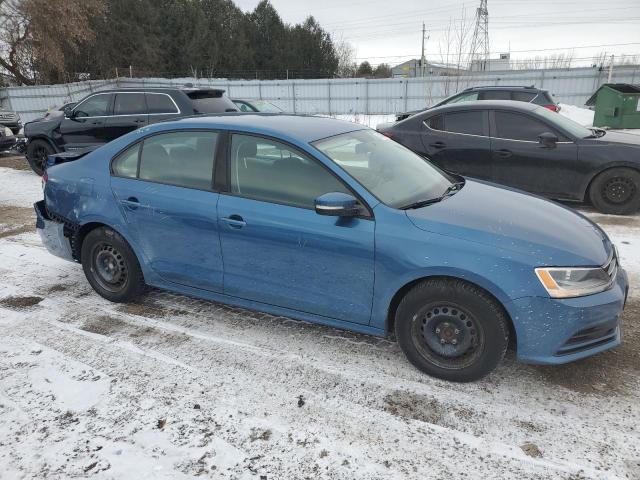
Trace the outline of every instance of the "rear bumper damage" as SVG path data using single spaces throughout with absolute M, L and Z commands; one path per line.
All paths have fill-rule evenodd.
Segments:
M 50 218 L 48 214 L 43 200 L 34 204 L 37 218 L 36 221 L 36 229 L 45 247 L 51 254 L 70 261 L 75 261 L 69 237 L 65 236 L 65 227 L 64 223 L 57 222 Z

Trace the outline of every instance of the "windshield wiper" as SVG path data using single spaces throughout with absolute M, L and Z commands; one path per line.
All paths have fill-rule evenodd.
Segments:
M 454 194 L 458 191 L 464 186 L 464 181 L 459 181 L 461 182 L 456 182 L 447 187 L 441 196 L 415 202 L 399 208 L 402 210 L 405 210 L 421 208 L 425 206 L 439 202 L 444 199 Z

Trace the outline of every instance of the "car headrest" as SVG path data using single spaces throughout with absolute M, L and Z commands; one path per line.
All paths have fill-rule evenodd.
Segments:
M 196 145 L 196 150 L 201 153 L 211 153 L 212 155 L 216 144 L 216 137 L 212 135 L 209 135 L 197 138 Z
M 256 157 L 257 153 L 257 142 L 254 140 L 244 140 L 242 144 L 239 147 L 237 151 L 237 158 L 249 158 Z
M 165 148 L 158 144 L 153 144 L 149 145 L 143 145 L 143 157 L 152 158 L 157 160 L 162 159 L 167 159 L 169 156 Z

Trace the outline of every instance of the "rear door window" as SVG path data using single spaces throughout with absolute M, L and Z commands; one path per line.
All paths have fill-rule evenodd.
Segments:
M 152 136 L 144 140 L 140 156 L 139 179 L 174 185 L 182 187 L 211 190 L 214 165 L 214 158 L 218 136 L 217 132 L 197 131 L 186 131 L 182 132 L 173 132 Z
M 149 114 L 170 114 L 179 113 L 179 112 L 175 104 L 169 95 L 165 94 L 153 93 L 145 93 L 146 101 Z
M 496 137 L 504 139 L 525 141 L 538 142 L 538 136 L 542 133 L 551 131 L 552 129 L 542 122 L 524 115 L 502 111 L 495 111 Z
M 431 129 L 436 130 L 443 131 L 444 129 L 444 116 L 442 115 L 439 115 L 432 117 L 427 120 L 427 124 Z
M 484 113 L 481 109 L 474 111 L 468 111 L 464 112 L 448 113 L 444 115 L 444 130 L 453 133 L 460 133 L 474 135 L 483 135 L 483 119 Z
M 145 99 L 145 95 L 142 93 L 135 93 L 117 93 L 116 96 L 114 106 L 114 115 L 147 115 L 147 109 Z

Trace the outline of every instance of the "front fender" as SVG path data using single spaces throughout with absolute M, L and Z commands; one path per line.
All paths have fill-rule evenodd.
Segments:
M 421 280 L 425 280 L 430 278 L 443 277 L 465 281 L 473 284 L 485 290 L 498 300 L 504 308 L 508 310 L 508 305 L 512 300 L 504 289 L 494 282 L 487 278 L 466 269 L 455 267 L 449 267 L 435 266 L 415 270 L 396 278 L 375 296 L 371 326 L 379 328 L 384 328 L 388 332 L 389 311 L 392 306 L 394 297 L 407 286 Z
M 538 296 L 546 294 L 532 267 L 530 255 L 499 248 L 495 246 L 466 239 L 429 232 L 415 227 L 403 212 L 383 207 L 376 207 L 376 222 L 384 223 L 384 228 L 376 228 L 375 290 L 370 326 L 384 330 L 387 326 L 388 314 L 394 303 L 394 297 L 408 285 L 418 280 L 436 277 L 448 277 L 467 281 L 487 291 L 509 312 L 509 306 L 514 299 L 530 296 Z

